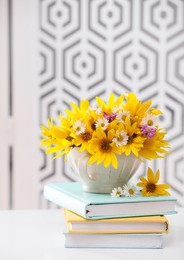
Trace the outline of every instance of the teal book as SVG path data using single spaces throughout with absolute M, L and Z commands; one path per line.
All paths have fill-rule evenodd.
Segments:
M 156 215 L 160 215 L 175 214 L 176 199 L 172 196 L 156 196 L 146 197 L 141 195 L 133 197 L 113 197 L 109 194 L 90 193 L 83 191 L 81 182 L 55 182 L 53 183 L 48 183 L 44 188 L 44 196 L 48 201 L 52 202 L 61 207 L 66 208 L 87 219 L 103 219 L 107 218 L 128 217 L 139 216 Z

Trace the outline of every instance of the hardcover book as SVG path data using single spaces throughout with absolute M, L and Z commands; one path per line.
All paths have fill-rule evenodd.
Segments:
M 139 249 L 158 249 L 163 248 L 163 234 L 75 234 L 64 232 L 65 244 L 64 246 L 67 248 L 112 248 Z
M 48 183 L 44 188 L 44 197 L 48 200 L 62 207 L 72 211 L 83 217 L 87 219 L 96 219 L 111 218 L 126 217 L 137 216 L 160 215 L 164 215 L 177 213 L 175 210 L 176 199 L 171 196 L 156 196 L 146 197 L 141 195 L 133 197 L 113 197 L 109 194 L 90 193 L 83 191 L 81 182 L 57 182 L 53 183 Z
M 64 210 L 64 214 L 66 222 L 68 233 L 89 234 L 95 233 L 93 234 L 106 233 L 168 233 L 169 226 L 169 222 L 165 216 L 148 216 L 138 217 L 116 218 L 105 219 L 93 220 L 89 220 L 82 217 L 70 211 L 65 208 Z

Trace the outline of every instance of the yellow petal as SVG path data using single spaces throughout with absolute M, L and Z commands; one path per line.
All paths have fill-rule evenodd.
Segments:
M 169 196 L 170 196 L 170 194 L 167 190 L 166 192 L 165 190 L 164 195 Z
M 98 161 L 98 165 L 99 164 L 105 159 L 105 154 L 103 153 L 102 153 Z
M 140 149 L 136 149 L 134 144 L 131 144 L 130 147 L 131 150 L 136 157 L 138 157 L 138 150 Z
M 140 179 L 146 186 L 148 182 L 147 181 L 142 175 L 140 178 Z
M 115 169 L 117 169 L 118 165 L 118 161 L 116 156 L 114 155 L 116 154 L 111 154 L 112 158 L 112 164 Z
M 149 182 L 155 184 L 155 181 L 154 174 L 151 168 L 149 167 L 148 166 L 147 177 Z
M 158 189 L 168 189 L 172 187 L 168 184 L 159 184 L 157 185 Z
M 145 184 L 141 182 L 137 183 L 137 186 L 142 187 L 144 188 L 145 186 Z
M 160 170 L 157 170 L 155 177 L 155 183 L 157 183 L 160 177 Z
M 108 101 L 108 108 L 113 108 L 114 106 L 114 94 L 111 93 Z
M 157 195 L 165 195 L 169 196 L 171 194 L 169 192 L 162 189 L 161 190 L 157 189 L 156 192 Z
M 108 137 L 108 139 L 112 140 L 114 136 L 114 129 L 110 129 L 112 130 L 109 130 L 107 135 Z
M 98 153 L 94 153 L 96 154 L 92 155 L 88 161 L 89 164 L 91 164 L 95 162 L 99 159 Z
M 106 168 L 110 165 L 111 161 L 111 155 L 109 158 L 109 154 L 106 154 L 105 158 L 104 159 L 104 165 Z

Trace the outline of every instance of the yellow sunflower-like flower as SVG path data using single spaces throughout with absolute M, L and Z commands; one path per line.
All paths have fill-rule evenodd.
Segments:
M 138 186 L 142 188 L 142 195 L 145 196 L 151 196 L 168 195 L 169 197 L 170 193 L 165 190 L 170 188 L 170 185 L 166 184 L 157 184 L 158 180 L 159 181 L 160 176 L 160 172 L 158 169 L 155 176 L 151 168 L 149 166 L 147 173 L 147 181 L 144 177 L 140 177 L 141 182 L 138 182 L 137 185 Z
M 161 131 L 163 129 L 157 129 L 157 131 L 154 137 L 150 139 L 145 139 L 143 145 L 143 146 L 139 152 L 139 155 L 144 158 L 150 160 L 158 158 L 165 158 L 164 154 L 169 154 L 170 152 L 165 149 L 170 148 L 170 145 L 168 144 L 168 140 L 164 140 L 166 133 Z
M 70 151 L 73 145 L 73 139 L 70 135 L 70 131 L 67 129 L 63 129 L 60 127 L 56 127 L 51 130 L 52 135 L 55 137 L 55 142 L 54 142 L 52 147 L 47 150 L 46 154 L 51 154 L 60 152 L 52 159 L 58 158 L 64 154 L 68 154 Z
M 123 126 L 122 124 L 123 130 L 127 133 L 128 137 L 128 141 L 127 144 L 121 147 L 121 151 L 123 154 L 124 152 L 126 156 L 130 155 L 131 151 L 137 158 L 139 156 L 139 152 L 143 146 L 144 138 L 144 137 L 139 136 L 139 129 L 137 127 L 137 123 L 134 123 L 132 126 L 130 119 L 127 117 Z
M 81 152 L 87 149 L 88 145 L 88 143 L 91 139 L 92 137 L 93 131 L 91 127 L 90 123 L 86 123 L 86 126 L 85 131 L 78 135 L 77 136 L 74 130 L 71 134 L 71 135 L 74 139 L 73 144 L 78 147 L 80 147 L 80 152 Z
M 150 107 L 153 101 L 149 100 L 144 103 L 143 103 L 138 99 L 134 93 L 129 93 L 126 98 L 126 102 L 124 106 L 123 107 L 125 110 L 130 112 L 131 117 L 135 117 L 138 116 L 140 118 L 144 117 L 144 116 L 146 112 Z
M 111 93 L 108 100 L 107 105 L 100 97 L 96 97 L 96 102 L 99 108 L 101 108 L 103 112 L 110 114 L 112 113 L 114 108 L 117 107 L 117 108 L 122 105 L 124 98 L 124 96 L 123 95 L 119 96 L 116 100 L 114 94 Z
M 52 117 L 48 119 L 47 124 L 48 122 L 48 127 L 44 126 L 41 126 L 42 131 L 41 133 L 44 138 L 40 141 L 41 147 L 45 148 L 49 148 L 53 143 L 55 143 L 56 140 L 55 137 L 52 133 L 53 128 L 55 127 L 53 122 L 53 118 Z
M 51 154 L 60 152 L 52 159 L 58 158 L 64 154 L 68 154 L 70 150 L 73 145 L 73 137 L 71 137 L 71 125 L 70 120 L 66 119 L 68 118 L 63 118 L 61 114 L 60 116 L 60 120 L 61 124 L 60 126 L 55 126 L 53 122 L 53 120 L 51 117 L 48 121 L 48 128 L 44 126 L 41 127 L 43 131 L 42 134 L 45 138 L 44 138 L 39 142 L 41 142 L 41 146 L 47 148 L 46 154 Z
M 116 168 L 118 167 L 118 162 L 115 154 L 120 154 L 121 151 L 112 141 L 114 137 L 114 129 L 109 130 L 107 134 L 100 128 L 99 127 L 96 131 L 95 135 L 93 137 L 89 142 L 89 144 L 87 148 L 88 152 L 92 155 L 91 156 L 88 162 L 90 164 L 91 164 L 95 162 L 98 164 L 102 163 L 103 162 L 105 167 L 108 167 L 112 162 L 113 167 Z

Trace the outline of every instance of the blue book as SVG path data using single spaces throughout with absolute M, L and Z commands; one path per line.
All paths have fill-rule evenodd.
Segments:
M 176 198 L 169 196 L 154 196 L 148 197 L 140 195 L 133 197 L 113 197 L 109 194 L 104 194 L 90 193 L 83 191 L 81 182 L 57 182 L 53 183 L 48 183 L 44 188 L 44 196 L 47 200 L 52 202 L 61 207 L 66 208 L 87 219 L 103 219 L 107 218 L 128 217 L 139 216 L 156 215 L 160 215 L 175 214 Z

